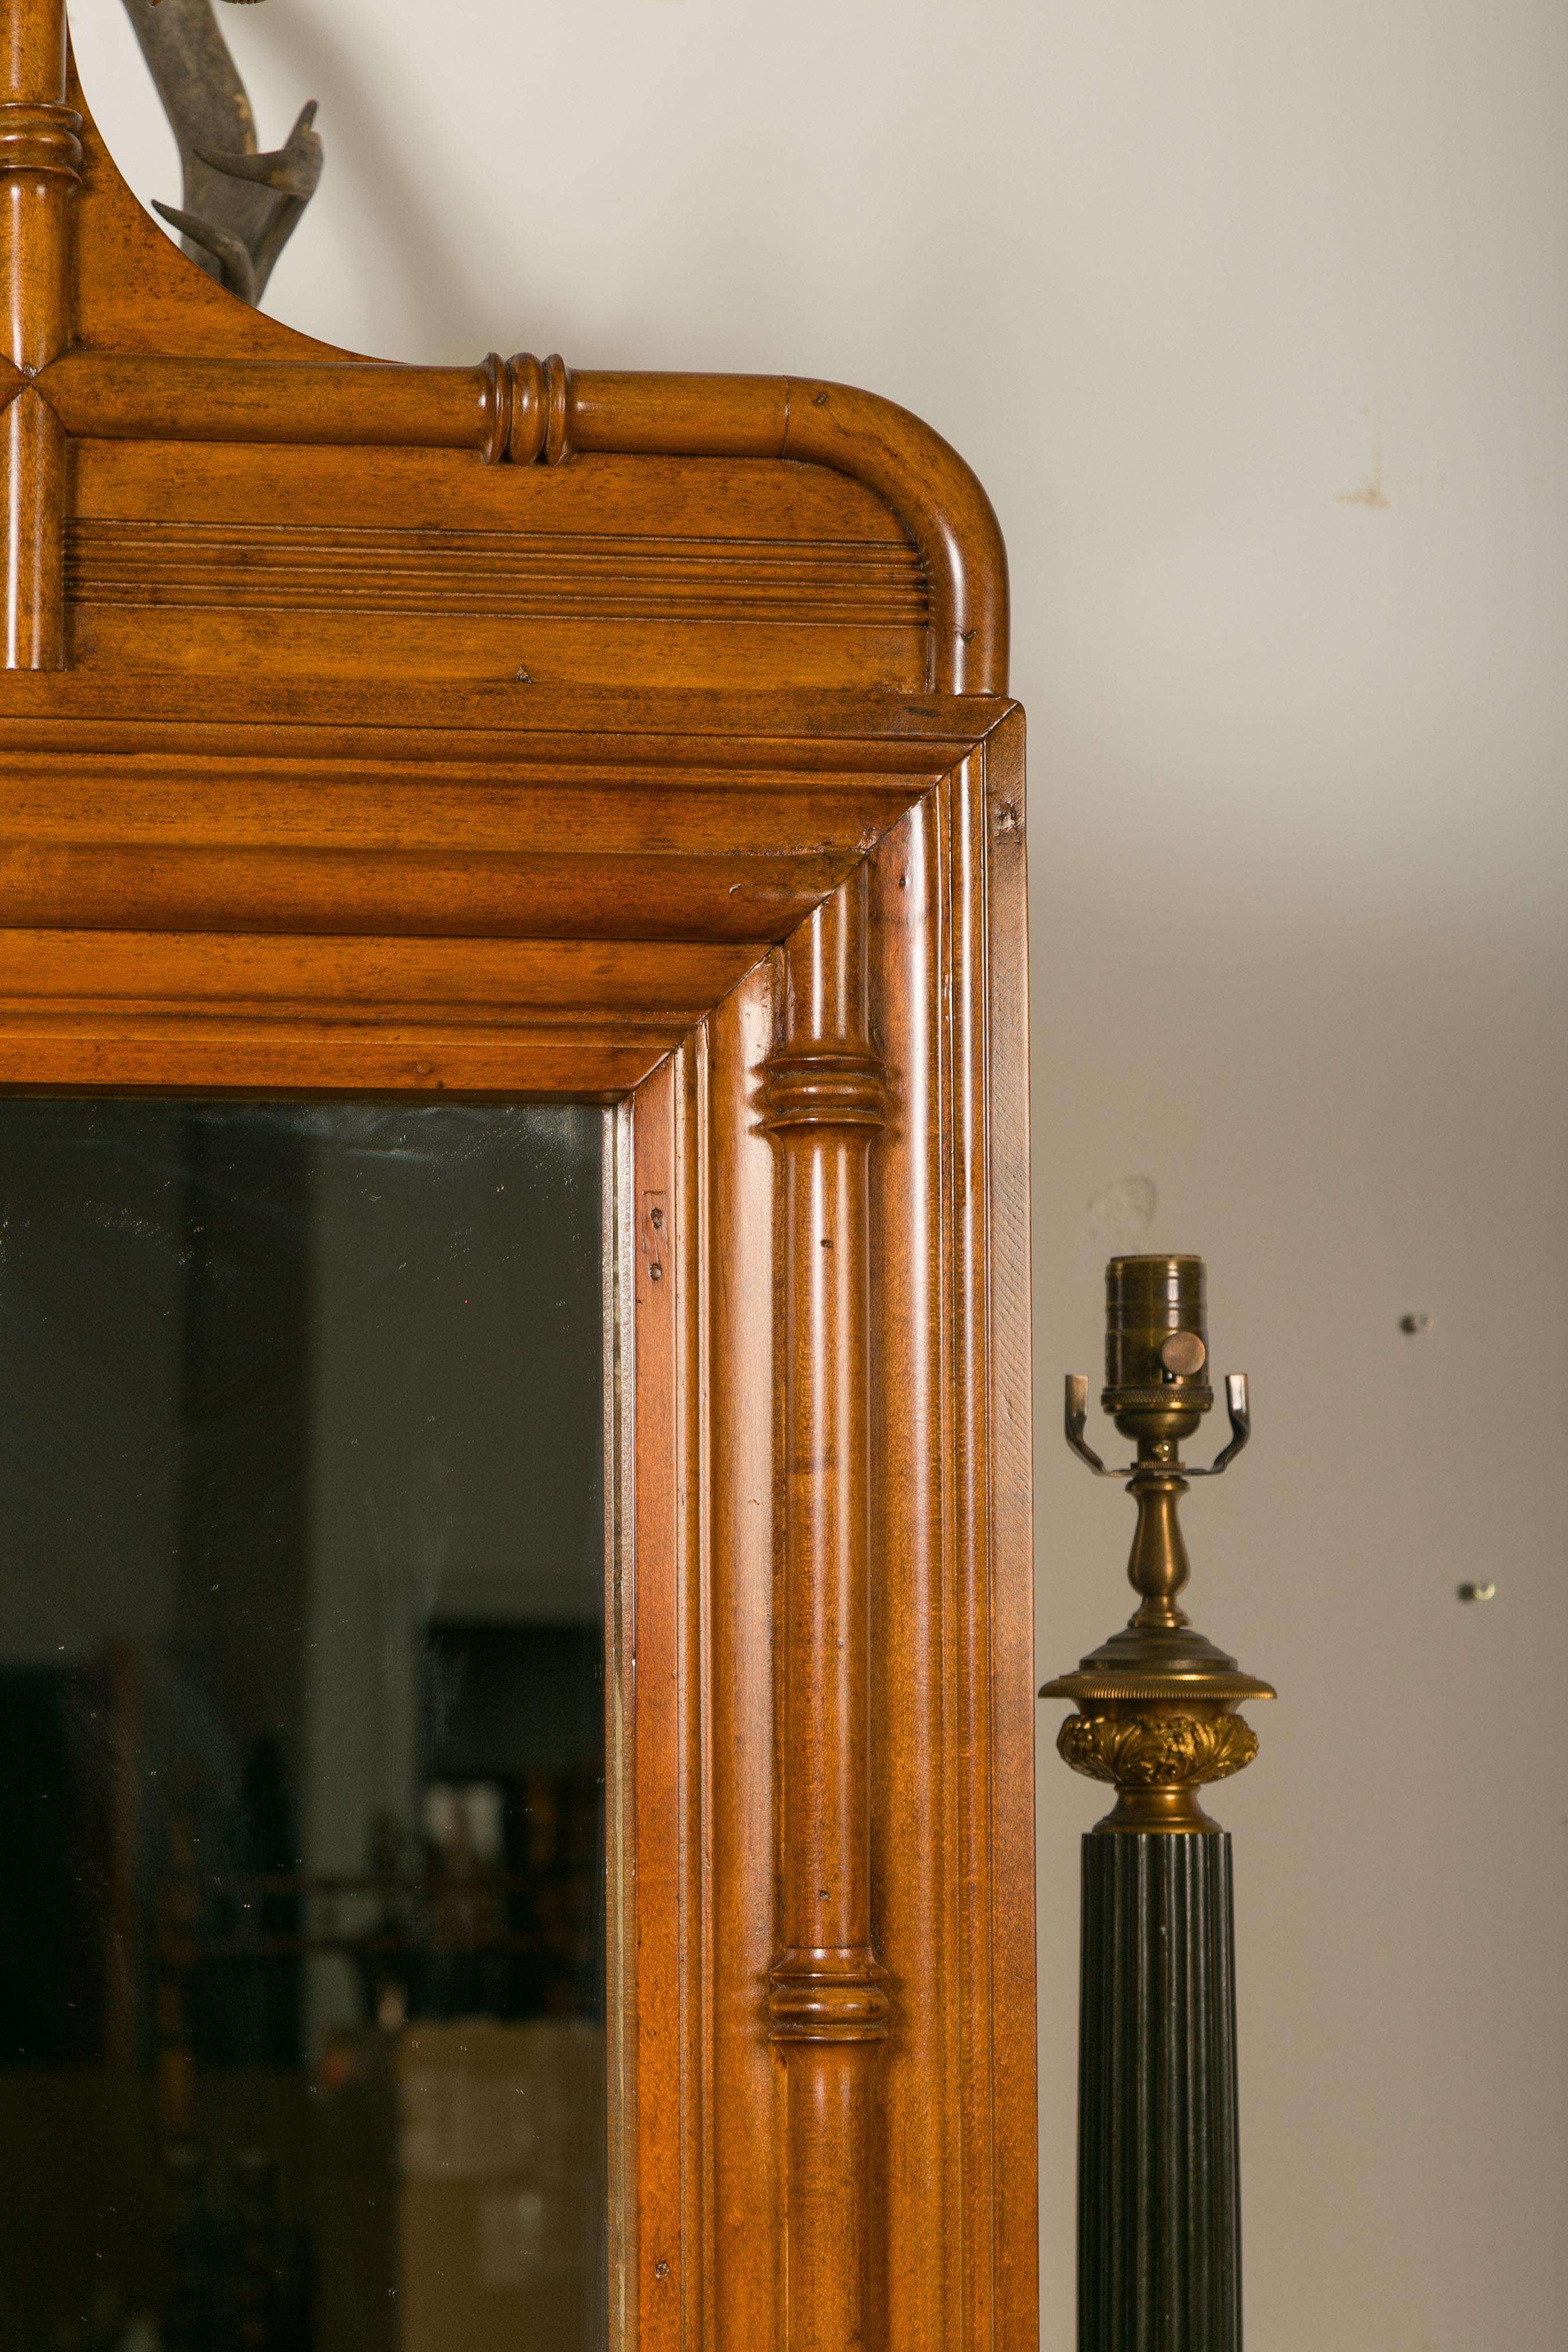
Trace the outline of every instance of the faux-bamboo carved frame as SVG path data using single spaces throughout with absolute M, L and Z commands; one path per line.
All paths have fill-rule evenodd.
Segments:
M 96 438 L 467 449 L 489 464 L 555 465 L 579 454 L 767 458 L 820 465 L 847 474 L 881 494 L 908 528 L 924 562 L 931 593 L 930 688 L 938 692 L 992 693 L 1005 689 L 1007 624 L 1005 564 L 995 519 L 973 476 L 935 433 L 893 404 L 846 385 L 786 378 L 574 372 L 559 358 L 489 356 L 476 368 L 416 368 L 371 362 L 210 361 L 73 349 L 0 385 L 0 400 L 30 386 L 63 434 Z M 31 642 L 55 646 L 64 570 L 51 547 L 49 572 L 30 592 L 43 614 Z
M 641 2179 L 619 2273 L 637 2297 L 626 2340 L 674 2347 L 1031 2347 L 1035 2343 L 1032 1850 L 1016 1778 L 1026 1763 L 1028 1459 L 1026 1253 L 1016 1191 L 1026 1121 L 1013 1013 L 1023 938 L 1007 866 L 1017 871 L 1017 719 L 1006 719 L 900 822 L 803 929 L 747 978 L 633 1098 L 623 1281 L 635 1304 L 638 1441 L 674 1426 L 686 1507 L 682 1615 L 637 1675 L 679 1680 L 686 1643 L 707 1647 L 646 1776 L 652 1851 L 626 1853 L 626 1888 L 680 1886 L 687 1924 L 624 2006 L 640 2020 L 626 2106 L 682 2116 L 679 2159 Z M 760 1713 L 777 1723 L 772 1749 L 743 1736 Z M 777 1842 L 777 1902 L 759 1902 L 760 1887 Z M 741 1404 L 778 1392 L 780 1423 Z
M 0 260 L 6 297 L 7 350 L 0 355 L 0 397 L 6 420 L 4 644 L 5 667 L 53 670 L 65 663 L 64 460 L 67 436 L 473 449 L 488 463 L 559 463 L 573 453 L 760 457 L 824 465 L 868 484 L 900 516 L 926 562 L 932 604 L 928 686 L 942 692 L 997 692 L 1005 687 L 1007 621 L 1005 562 L 995 518 L 975 478 L 937 434 L 893 404 L 847 386 L 781 378 L 576 373 L 558 359 L 489 357 L 474 369 L 405 366 L 331 356 L 293 359 L 104 347 L 78 316 L 70 217 L 83 167 L 82 115 L 68 102 L 69 68 L 63 0 L 9 0 L 9 40 L 0 57 Z
M 244 311 L 176 256 L 138 212 L 69 100 L 61 0 L 0 0 L 0 224 L 5 688 L 0 705 L 0 1087 L 586 1096 L 617 1107 L 615 1649 L 617 2071 L 618 2350 L 1024 2352 L 1034 2344 L 1033 1915 L 1021 722 L 1005 688 L 1006 575 L 994 516 L 973 475 L 929 427 L 868 394 L 795 380 L 574 374 L 555 360 L 420 370 L 349 359 Z M 915 543 L 930 593 L 924 692 L 805 691 L 781 663 L 758 693 L 417 684 L 383 673 L 279 688 L 247 675 L 130 674 L 68 663 L 65 548 L 71 451 L 127 437 L 226 451 L 445 450 L 545 469 L 601 453 L 832 468 L 877 493 Z M 84 174 L 94 234 L 72 231 Z

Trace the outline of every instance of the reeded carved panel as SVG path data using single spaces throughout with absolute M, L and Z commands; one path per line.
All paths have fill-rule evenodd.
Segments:
M 82 518 L 69 527 L 71 601 L 132 607 L 220 608 L 229 605 L 274 614 L 310 611 L 397 616 L 682 621 L 709 619 L 924 630 L 928 612 L 924 581 L 914 551 L 872 539 L 831 544 L 676 534 L 565 534 L 542 530 L 391 529 Z
M 924 566 L 897 520 L 871 491 L 825 468 L 695 459 L 589 457 L 558 467 L 493 466 L 452 450 L 241 447 L 84 439 L 71 444 L 73 490 L 66 554 L 73 658 L 82 666 L 202 671 L 261 660 L 274 672 L 363 674 L 367 663 L 391 676 L 621 683 L 744 685 L 783 664 L 805 684 L 919 688 L 924 681 L 930 602 Z

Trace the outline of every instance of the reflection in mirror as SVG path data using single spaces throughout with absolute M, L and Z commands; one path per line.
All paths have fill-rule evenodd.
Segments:
M 13 1098 L 0 1102 L 0 2122 L 8 2185 L 0 2204 L 0 2347 L 20 2352 L 487 2352 L 504 2344 L 597 2352 L 605 2335 L 601 1114 L 589 1108 Z

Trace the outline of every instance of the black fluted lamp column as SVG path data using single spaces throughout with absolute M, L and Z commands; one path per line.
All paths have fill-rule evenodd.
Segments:
M 1141 1602 L 1127 1626 L 1039 1694 L 1076 1704 L 1058 1734 L 1058 1749 L 1073 1769 L 1116 1785 L 1117 1804 L 1083 1841 L 1079 2183 L 1079 2352 L 1240 2352 L 1241 2306 L 1230 1840 L 1200 1805 L 1199 1789 L 1246 1767 L 1257 1753 L 1257 1736 L 1235 1711 L 1241 1703 L 1276 1695 L 1194 1629 L 1177 1601 L 1190 1572 L 1176 1507 L 1191 1479 L 1222 1472 L 1250 1435 L 1246 1376 L 1226 1380 L 1231 1440 L 1208 1471 L 1183 1465 L 1179 1449 L 1211 1408 L 1203 1260 L 1186 1255 L 1117 1257 L 1108 1265 L 1105 1410 L 1137 1449 L 1133 1465 L 1110 1472 L 1085 1442 L 1088 1379 L 1068 1377 L 1066 1430 L 1070 1447 L 1099 1475 L 1124 1478 L 1139 1509 L 1128 1574 Z

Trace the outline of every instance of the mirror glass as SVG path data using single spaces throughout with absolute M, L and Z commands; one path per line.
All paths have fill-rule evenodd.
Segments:
M 585 1108 L 14 1097 L 0 1102 L 0 2347 L 23 2352 L 597 2352 L 605 2331 L 602 1112 Z

